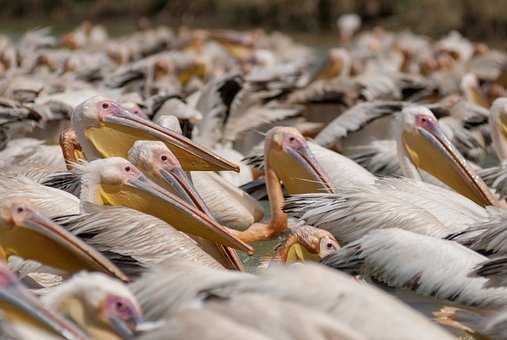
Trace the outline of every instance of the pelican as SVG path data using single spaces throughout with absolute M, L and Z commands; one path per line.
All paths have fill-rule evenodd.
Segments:
M 125 281 L 129 280 L 118 268 L 93 248 L 89 246 L 64 229 L 38 214 L 26 203 L 15 200 L 4 202 L 0 208 L 0 220 L 2 225 L 0 247 L 1 257 L 5 260 L 14 255 L 25 259 L 31 259 L 68 273 L 74 273 L 81 270 L 100 271 Z
M 55 219 L 66 228 L 66 229 L 106 256 L 130 278 L 136 278 L 145 270 L 169 257 L 175 257 L 197 262 L 218 269 L 223 269 L 223 265 L 218 262 L 210 255 L 206 251 L 215 256 L 209 249 L 200 247 L 196 242 L 186 235 L 159 219 L 132 209 L 121 207 L 103 207 L 87 202 L 83 202 L 81 211 L 78 215 L 63 216 Z
M 326 314 L 290 301 L 284 301 L 273 299 L 272 297 L 261 294 L 240 294 L 242 295 L 232 296 L 225 301 L 216 301 L 207 303 L 205 309 L 213 312 L 239 324 L 256 330 L 260 333 L 270 337 L 293 339 L 299 340 L 308 339 L 321 339 L 334 338 L 348 340 L 354 340 L 367 339 L 360 332 L 330 316 Z M 252 319 L 251 315 L 258 316 Z M 268 304 L 269 310 L 265 311 Z M 295 323 L 299 327 L 294 327 Z
M 34 180 L 26 176 L 10 174 L 4 174 L 0 176 L 0 195 L 2 200 L 15 199 L 15 198 L 22 199 L 29 203 L 35 209 L 43 215 L 49 218 L 65 215 L 75 214 L 79 213 L 80 201 L 77 197 L 67 192 L 46 186 L 38 183 Z
M 499 206 L 500 203 L 485 184 L 446 137 L 433 114 L 428 108 L 417 106 L 404 108 L 401 117 L 401 128 L 397 140 L 401 166 L 403 173 L 409 177 L 421 179 L 421 171 L 428 173 L 459 193 L 482 206 Z
M 185 170 L 239 170 L 237 166 L 203 148 L 180 135 L 139 117 L 133 114 L 115 102 L 99 96 L 91 98 L 78 106 L 73 112 L 71 119 L 71 124 L 76 133 L 80 145 L 87 160 L 92 160 L 104 157 L 110 157 L 114 156 L 127 157 L 128 151 L 136 140 L 161 140 L 167 145 L 180 161 Z M 110 143 L 113 139 L 116 143 Z
M 174 192 L 181 198 L 194 205 L 205 212 L 209 212 L 222 225 L 235 228 L 245 228 L 263 218 L 263 211 L 259 204 L 248 195 L 220 178 L 217 174 L 209 172 L 192 172 L 191 177 L 194 183 L 192 184 L 189 178 L 184 172 L 179 162 L 163 142 L 151 141 L 137 141 L 129 151 L 128 159 L 158 184 Z
M 252 248 L 239 240 L 223 227 L 214 221 L 204 213 L 172 194 L 166 191 L 151 181 L 139 170 L 127 160 L 117 157 L 99 159 L 79 165 L 75 168 L 81 179 L 81 202 L 89 202 L 101 205 L 119 205 L 135 209 L 162 219 L 176 228 L 185 232 L 211 240 L 249 253 L 253 252 Z
M 163 142 L 152 141 L 137 141 L 129 151 L 129 160 L 160 185 L 167 188 L 189 204 L 200 210 L 202 213 L 216 216 L 216 211 L 222 207 L 213 206 L 214 214 L 209 210 L 207 205 L 195 189 L 176 158 Z M 242 269 L 241 262 L 237 254 L 233 250 L 198 239 L 198 243 L 205 248 L 210 250 L 214 254 L 223 254 L 218 258 L 227 268 Z M 216 219 L 219 223 L 224 224 L 222 219 Z M 241 200 L 237 205 L 241 207 Z M 205 190 L 212 191 L 209 187 Z M 242 209 L 244 210 L 248 209 L 248 206 Z M 250 212 L 246 211 L 247 215 Z
M 168 177 L 166 176 L 172 176 L 172 184 L 176 190 L 176 194 L 178 195 L 189 204 L 193 205 L 203 213 L 207 215 L 208 211 L 199 196 L 192 190 L 189 191 L 191 184 L 186 183 L 186 176 L 180 166 L 178 161 L 164 143 L 155 141 L 136 141 L 133 146 L 129 151 L 129 157 L 146 172 L 151 175 L 153 179 L 163 185 L 168 185 L 164 182 Z M 235 269 L 242 269 L 242 263 L 232 249 L 227 249 L 219 245 L 214 245 L 208 241 L 202 238 L 197 238 L 197 242 L 218 261 L 228 268 Z M 77 160 L 83 156 L 80 149 L 80 144 L 76 141 L 76 137 L 73 130 L 65 131 L 66 136 L 62 137 L 66 141 L 61 145 L 66 158 L 73 161 Z M 61 181 L 57 175 L 56 178 L 50 178 L 45 182 L 48 184 Z M 76 187 L 70 183 L 70 188 Z M 54 183 L 60 186 L 62 183 Z M 150 256 L 149 252 L 144 255 Z M 167 249 L 172 252 L 171 248 Z M 195 205 L 196 202 L 200 204 Z
M 310 192 L 332 192 L 333 188 L 327 176 L 313 156 L 301 134 L 295 128 L 278 127 L 270 130 L 266 136 L 265 147 L 265 164 L 264 168 L 266 185 L 270 204 L 271 216 L 269 223 L 254 223 L 247 230 L 235 232 L 238 237 L 247 242 L 273 238 L 286 229 L 288 220 L 286 215 L 282 210 L 284 199 L 280 181 L 284 182 L 284 186 L 290 194 Z
M 298 225 L 291 229 L 290 230 L 290 236 L 280 245 L 277 254 L 281 263 L 303 262 L 308 260 L 319 261 L 331 253 L 337 251 L 340 247 L 334 236 L 326 230 L 320 229 L 307 225 Z
M 342 248 L 335 253 L 323 259 L 322 263 L 331 267 L 376 280 L 391 287 L 408 289 L 420 294 L 454 302 L 461 305 L 485 308 L 497 308 L 505 306 L 507 301 L 505 297 L 506 289 L 502 287 L 489 288 L 485 286 L 487 279 L 482 277 L 470 277 L 469 275 L 477 266 L 488 259 L 452 241 L 438 239 L 395 228 L 383 230 L 375 230 Z
M 177 312 L 169 318 L 165 319 L 163 325 L 157 329 L 143 334 L 138 338 L 143 340 L 172 339 L 187 339 L 191 340 L 198 339 L 209 339 L 215 337 L 226 338 L 260 340 L 270 340 L 271 338 L 250 327 L 240 325 L 229 319 L 214 312 L 206 310 L 197 310 L 189 308 Z M 213 324 L 213 328 L 208 326 Z
M 228 301 L 247 301 L 248 296 L 261 295 L 273 300 L 292 303 L 332 318 L 337 325 L 347 326 L 356 331 L 359 335 L 369 339 L 418 339 L 422 334 L 441 339 L 453 339 L 450 335 L 398 300 L 374 287 L 361 284 L 345 274 L 330 270 L 320 265 L 308 263 L 284 267 L 276 266 L 257 276 L 245 273 L 216 271 L 202 266 L 181 261 L 168 260 L 144 274 L 142 278 L 131 285 L 131 289 L 137 297 L 144 311 L 145 318 L 152 321 L 169 319 L 187 306 L 198 306 L 206 311 L 215 298 L 217 304 L 223 303 L 225 308 Z M 249 315 L 251 321 L 243 320 L 239 311 L 234 320 L 242 319 L 241 324 L 250 324 L 256 320 Z M 248 305 L 242 303 L 243 309 L 248 310 Z M 389 328 L 391 332 L 384 332 L 385 327 Z
M 136 299 L 126 286 L 118 281 L 99 273 L 89 273 L 83 272 L 76 275 L 59 286 L 51 289 L 47 294 L 42 297 L 42 301 L 49 309 L 62 315 L 80 327 L 86 334 L 85 338 L 102 339 L 122 339 L 134 337 L 138 328 L 143 322 L 143 317 L 141 309 Z
M 14 333 L 14 337 L 28 338 L 39 337 L 45 339 L 55 339 L 61 337 L 67 339 L 87 339 L 86 334 L 73 324 L 49 309 L 43 304 L 26 288 L 18 280 L 14 274 L 10 272 L 6 265 L 0 263 L 0 310 L 8 325 Z

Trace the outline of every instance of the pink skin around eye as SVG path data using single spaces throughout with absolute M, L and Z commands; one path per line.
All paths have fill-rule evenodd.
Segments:
M 113 102 L 109 101 L 103 101 L 98 103 L 99 116 L 102 118 L 108 116 L 116 114 L 120 112 L 121 110 L 119 105 Z
M 416 126 L 419 127 L 427 129 L 434 129 L 437 124 L 436 120 L 432 117 L 426 115 L 420 114 L 419 113 L 416 117 Z
M 285 138 L 285 142 L 284 144 L 293 148 L 293 149 L 297 149 L 301 148 L 305 146 L 305 141 L 298 137 L 294 136 L 286 136 Z
M 134 305 L 128 300 L 120 297 L 114 296 L 108 296 L 106 302 L 106 307 L 109 313 L 113 314 L 117 317 L 126 322 L 133 322 L 140 317 L 139 313 Z

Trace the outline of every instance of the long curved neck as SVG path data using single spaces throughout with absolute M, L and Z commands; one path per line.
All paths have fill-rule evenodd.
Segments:
M 100 182 L 98 178 L 91 174 L 83 174 L 81 177 L 81 187 L 80 198 L 81 206 L 85 202 L 93 203 L 99 205 L 103 205 L 103 202 L 100 200 L 99 195 Z
M 283 231 L 287 226 L 288 216 L 283 212 L 284 198 L 282 188 L 280 180 L 270 162 L 269 157 L 266 159 L 265 170 L 265 176 L 266 186 L 268 197 L 270 203 L 271 219 L 271 227 L 279 232 Z
M 498 114 L 491 112 L 489 120 L 490 130 L 494 149 L 498 158 L 502 161 L 507 159 L 507 141 L 505 137 L 501 126 L 499 122 L 499 118 Z

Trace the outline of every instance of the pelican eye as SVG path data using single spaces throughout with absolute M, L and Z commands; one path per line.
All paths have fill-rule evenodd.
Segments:
M 108 109 L 109 108 L 109 104 L 107 103 L 103 103 L 102 106 L 103 109 Z
M 165 155 L 162 155 L 161 158 L 162 161 L 165 161 L 169 158 Z
M 129 166 L 127 166 L 123 169 L 127 172 L 130 172 L 131 171 L 131 167 Z
M 15 210 L 19 213 L 21 213 L 25 210 L 21 207 L 19 207 Z

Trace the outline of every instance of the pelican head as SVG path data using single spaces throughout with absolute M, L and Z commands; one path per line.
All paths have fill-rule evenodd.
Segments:
M 231 247 L 251 253 L 253 249 L 235 237 L 225 228 L 217 223 L 208 215 L 171 193 L 165 190 L 149 179 L 138 169 L 127 160 L 118 157 L 104 158 L 80 165 L 76 168 L 82 179 L 81 200 L 106 205 L 125 206 L 157 217 L 165 221 L 181 231 L 201 237 Z
M 283 182 L 289 194 L 299 194 L 313 192 L 328 192 L 332 191 L 332 187 L 327 177 L 310 150 L 306 141 L 299 131 L 294 128 L 288 127 L 275 127 L 267 133 L 265 144 L 265 155 L 266 169 L 273 169 L 276 174 Z
M 129 151 L 128 159 L 158 184 L 172 192 L 190 204 L 200 207 L 205 211 L 207 210 L 203 201 L 193 187 L 189 178 L 182 168 L 178 160 L 167 147 L 164 143 L 156 141 L 137 141 Z
M 53 310 L 58 312 L 78 325 L 93 339 L 128 339 L 134 336 L 138 327 L 143 321 L 141 308 L 133 295 L 124 284 L 99 273 L 91 273 L 83 272 L 76 275 L 68 281 L 53 289 L 43 298 L 45 303 Z
M 326 230 L 316 228 L 308 225 L 296 227 L 291 236 L 289 236 L 281 248 L 279 252 L 281 259 L 284 263 L 311 261 L 319 261 L 328 255 L 340 249 L 340 246 L 334 236 Z
M 125 281 L 129 280 L 118 268 L 97 251 L 58 225 L 43 217 L 36 212 L 25 202 L 13 200 L 5 203 L 0 207 L 0 250 L 4 258 L 15 255 L 25 259 L 30 259 L 63 271 L 73 273 L 83 270 L 101 271 Z
M 401 166 L 406 176 L 420 178 L 419 170 L 422 170 L 446 184 L 462 195 L 467 197 L 480 205 L 485 206 L 494 204 L 495 200 L 486 186 L 468 165 L 466 161 L 449 140 L 441 129 L 437 120 L 433 114 L 428 108 L 420 106 L 413 106 L 403 109 L 399 117 L 400 125 L 398 137 L 398 149 L 401 160 Z
M 239 166 L 228 161 L 201 146 L 194 143 L 185 137 L 134 114 L 116 102 L 100 96 L 96 96 L 89 99 L 75 108 L 71 118 L 71 123 L 87 159 L 92 160 L 105 157 L 127 157 L 128 151 L 136 140 L 158 140 L 163 142 L 167 145 L 180 161 L 185 169 L 196 171 L 201 170 L 222 171 L 233 170 L 239 172 Z
M 491 107 L 489 120 L 490 128 L 492 136 L 493 145 L 497 155 L 500 160 L 506 160 L 507 158 L 507 98 L 497 98 L 493 103 Z
M 86 339 L 87 337 L 83 332 L 74 325 L 45 307 L 31 292 L 20 283 L 14 274 L 9 271 L 8 267 L 4 264 L 0 263 L 0 309 L 6 318 L 16 326 L 23 326 L 24 325 L 38 329 L 45 332 L 50 332 L 60 336 L 66 339 Z

